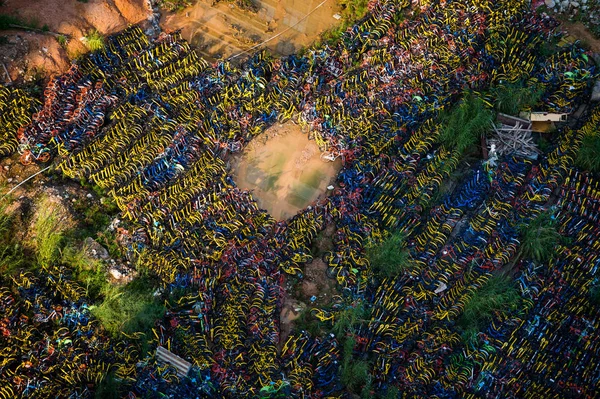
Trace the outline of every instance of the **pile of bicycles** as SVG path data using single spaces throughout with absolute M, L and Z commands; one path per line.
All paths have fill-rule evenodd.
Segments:
M 488 107 L 495 100 L 484 95 L 489 86 L 500 88 L 519 82 L 543 91 L 538 109 L 570 113 L 585 99 L 596 72 L 578 44 L 561 45 L 549 57 L 537 51 L 542 42 L 557 37 L 555 21 L 530 12 L 527 1 L 424 1 L 408 10 L 408 1 L 370 1 L 368 16 L 346 30 L 338 42 L 312 46 L 302 55 L 276 59 L 261 50 L 238 67 L 227 61 L 208 66 L 176 32 L 150 39 L 136 26 L 106 39 L 106 48 L 82 58 L 64 75 L 52 78 L 44 93 L 44 105 L 30 118 L 24 112 L 6 132 L 28 152 L 26 162 L 54 160 L 65 177 L 88 180 L 111 193 L 127 224 L 118 237 L 132 261 L 160 278 L 165 293 L 179 293 L 153 331 L 151 346 L 162 345 L 194 364 L 191 374 L 181 379 L 172 367 L 157 364 L 151 356 L 139 360 L 138 352 L 113 349 L 85 310 L 85 294 L 65 269 L 54 267 L 44 270 L 46 286 L 69 303 L 36 305 L 28 292 L 42 283 L 19 281 L 17 291 L 5 295 L 8 335 L 29 334 L 26 348 L 41 348 L 38 337 L 12 306 L 23 301 L 38 314 L 36 323 L 57 319 L 69 341 L 83 329 L 95 346 L 78 341 L 55 368 L 60 378 L 46 378 L 25 370 L 20 352 L 0 372 L 0 379 L 33 380 L 1 394 L 30 396 L 35 392 L 68 392 L 85 398 L 108 371 L 121 378 L 130 396 L 185 397 L 196 391 L 207 397 L 345 397 L 342 375 L 349 358 L 368 361 L 366 396 L 398 388 L 408 397 L 520 397 L 592 395 L 599 378 L 594 360 L 597 313 L 583 303 L 585 291 L 596 281 L 597 189 L 594 177 L 573 171 L 573 160 L 584 135 L 594 134 L 600 110 L 593 111 L 586 125 L 558 132 L 558 141 L 535 160 L 511 153 L 494 165 L 480 160 L 465 166 L 461 149 L 441 141 L 442 129 L 437 118 L 467 91 L 480 95 Z M 288 220 L 278 222 L 258 206 L 250 192 L 238 189 L 227 169 L 228 159 L 269 126 L 290 120 L 300 125 L 325 153 L 343 159 L 335 190 Z M 323 327 L 333 324 L 349 310 L 364 306 L 366 316 L 341 334 L 352 343 L 347 349 L 335 335 L 315 336 L 299 330 L 282 341 L 279 318 L 286 278 L 303 278 L 303 266 L 314 259 L 310 247 L 328 225 L 334 225 L 333 248 L 323 256 L 328 276 L 336 281 L 343 294 L 334 306 L 312 311 Z M 497 274 L 515 264 L 521 308 L 498 311 L 474 343 L 465 343 L 455 327 L 469 301 Z M 561 187 L 556 214 L 562 234 L 573 238 L 573 248 L 559 246 L 557 257 L 547 266 L 520 258 L 520 227 L 550 209 L 550 200 Z M 372 270 L 365 247 L 385 241 L 392 230 L 403 232 L 412 266 L 394 277 L 381 277 Z M 25 105 L 0 91 L 13 114 Z M 84 351 L 93 361 L 81 361 Z M 113 342 L 120 349 L 128 340 Z

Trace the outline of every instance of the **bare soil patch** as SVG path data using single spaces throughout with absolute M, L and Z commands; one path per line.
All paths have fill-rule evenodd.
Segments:
M 4 44 L 0 45 L 0 59 L 7 67 L 13 81 L 22 77 L 26 78 L 35 73 L 51 74 L 64 72 L 68 68 L 70 60 L 87 51 L 87 48 L 81 40 L 85 34 L 94 29 L 106 35 L 125 29 L 129 25 L 146 21 L 152 12 L 145 0 L 90 0 L 86 3 L 75 0 L 4 0 L 0 10 L 2 14 L 14 16 L 28 23 L 34 23 L 40 27 L 46 26 L 50 31 L 67 35 L 70 39 L 64 48 L 60 46 L 55 36 L 47 33 L 27 32 L 19 30 L 0 32 L 0 36 L 5 36 Z M 8 81 L 2 68 L 0 70 L 1 81 Z
M 294 215 L 300 210 L 305 208 L 327 192 L 327 188 L 334 180 L 341 167 L 341 161 L 330 162 L 321 160 L 319 149 L 314 141 L 309 141 L 306 134 L 302 133 L 300 127 L 291 122 L 281 125 L 275 125 L 251 141 L 247 146 L 242 156 L 233 160 L 233 174 L 236 184 L 242 189 L 251 190 L 260 207 L 266 209 L 275 218 L 279 220 L 286 219 Z
M 272 53 L 279 55 L 287 55 L 297 52 L 301 47 L 306 46 L 315 41 L 321 33 L 339 23 L 333 16 L 340 10 L 335 0 L 328 0 L 317 9 L 322 0 L 309 0 L 302 2 L 294 0 L 255 0 L 259 12 L 253 13 L 239 8 L 231 3 L 223 2 L 216 3 L 211 0 L 199 0 L 196 4 L 180 12 L 164 14 L 161 19 L 161 27 L 165 30 L 182 30 L 182 36 L 192 44 L 198 47 L 205 57 L 210 60 L 230 57 L 249 49 L 259 43 L 269 40 L 265 45 Z
M 596 38 L 587 28 L 583 23 L 579 22 L 571 22 L 563 21 L 560 26 L 571 36 L 589 45 L 592 52 L 596 53 L 600 53 L 600 39 Z

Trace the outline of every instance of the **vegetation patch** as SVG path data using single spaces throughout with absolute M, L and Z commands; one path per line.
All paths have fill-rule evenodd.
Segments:
M 103 293 L 104 299 L 99 305 L 90 307 L 92 313 L 101 323 L 108 332 L 113 336 L 117 336 L 122 332 L 129 334 L 136 332 L 140 332 L 149 333 L 155 322 L 164 315 L 165 309 L 164 305 L 159 300 L 155 298 L 152 292 L 153 285 L 147 277 L 141 277 L 121 287 L 110 286 L 106 286 Z
M 404 270 L 414 268 L 415 266 L 406 247 L 405 238 L 404 234 L 400 232 L 396 232 L 378 245 L 371 245 L 367 250 L 367 256 L 370 262 L 373 272 L 383 277 L 393 277 L 403 272 Z
M 517 309 L 521 298 L 511 278 L 505 275 L 498 275 L 490 278 L 482 288 L 475 292 L 465 305 L 464 311 L 457 322 L 458 327 L 462 330 L 463 341 L 472 343 L 476 341 L 477 336 L 491 320 L 494 313 Z
M 103 49 L 105 45 L 104 38 L 104 37 L 101 33 L 94 29 L 87 34 L 85 36 L 85 43 L 88 48 L 92 51 L 97 51 Z
M 561 236 L 557 229 L 557 223 L 553 215 L 549 212 L 543 212 L 528 223 L 520 225 L 520 231 L 522 235 L 520 251 L 522 255 L 538 262 L 548 262 L 553 256 L 555 247 L 561 240 Z
M 595 134 L 593 135 L 588 135 L 584 136 L 575 160 L 578 167 L 596 173 L 600 173 L 600 137 Z
M 485 104 L 483 100 L 473 94 L 469 93 L 463 99 L 458 106 L 454 108 L 448 113 L 440 116 L 444 126 L 440 133 L 440 142 L 449 149 L 453 149 L 462 154 L 473 147 L 481 137 L 483 135 L 490 131 L 494 117 L 494 113 Z

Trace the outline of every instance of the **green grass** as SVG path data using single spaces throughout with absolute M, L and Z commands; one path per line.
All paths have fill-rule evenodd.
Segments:
M 68 40 L 66 36 L 64 35 L 58 35 L 56 38 L 56 39 L 60 46 L 64 48 L 67 46 Z
M 34 243 L 36 251 L 36 263 L 43 268 L 47 268 L 56 263 L 60 257 L 60 247 L 63 242 L 64 234 L 66 227 L 56 214 L 56 207 L 49 204 L 47 200 L 43 200 L 38 203 L 39 212 L 33 226 L 34 234 Z
M 494 100 L 494 106 L 497 111 L 509 115 L 518 116 L 519 112 L 530 109 L 536 105 L 540 101 L 545 89 L 541 87 L 525 87 L 522 83 L 520 84 L 510 85 L 495 87 L 490 90 L 490 94 Z
M 583 169 L 596 173 L 600 173 L 600 135 L 596 134 L 597 135 L 586 135 L 583 139 L 575 160 L 577 166 Z
M 457 325 L 462 332 L 463 341 L 467 342 L 474 343 L 478 333 L 482 331 L 492 318 L 494 313 L 517 309 L 521 298 L 520 297 L 518 291 L 510 277 L 503 275 L 498 275 L 489 279 L 486 284 L 473 295 L 465 305 L 464 311 L 457 321 Z
M 391 236 L 381 243 L 377 245 L 372 245 L 367 248 L 367 256 L 370 262 L 373 272 L 378 275 L 385 277 L 391 277 L 400 274 L 405 270 L 415 267 L 411 259 L 405 244 L 405 238 L 403 234 L 399 232 L 395 232 Z
M 557 230 L 557 223 L 550 212 L 545 212 L 540 214 L 534 219 L 527 224 L 523 224 L 519 226 L 519 230 L 522 236 L 521 241 L 520 253 L 527 258 L 533 259 L 538 262 L 547 262 L 553 257 L 555 247 L 561 240 L 561 236 Z
M 338 338 L 342 338 L 347 332 L 351 332 L 361 324 L 369 320 L 370 310 L 365 306 L 364 302 L 360 301 L 347 306 L 345 309 L 335 313 L 334 323 L 331 332 L 335 334 Z
M 96 30 L 92 30 L 86 35 L 85 36 L 85 42 L 88 48 L 92 51 L 98 51 L 103 49 L 105 45 L 104 38 L 104 37 L 101 33 Z
M 0 206 L 0 275 L 4 276 L 13 274 L 23 267 L 25 263 L 23 249 L 19 243 L 15 239 L 13 234 L 14 222 L 14 218 L 12 214 L 7 213 L 7 206 L 6 203 Z
M 86 289 L 86 295 L 91 301 L 95 301 L 106 288 L 108 284 L 103 266 L 101 262 L 88 256 L 86 252 L 86 248 L 77 249 L 72 246 L 68 245 L 61 250 L 61 262 L 69 267 L 73 273 L 74 278 L 82 284 Z
M 20 19 L 16 17 L 8 15 L 2 14 L 0 14 L 0 30 L 5 30 L 14 29 L 10 26 L 13 25 L 21 25 L 26 26 L 26 23 Z
M 149 334 L 157 319 L 161 318 L 164 314 L 165 310 L 164 304 L 153 296 L 152 291 L 155 285 L 145 277 L 135 279 L 128 284 L 120 287 L 112 286 L 106 286 L 103 293 L 104 299 L 99 305 L 91 307 L 91 312 L 111 335 L 117 337 L 121 331 L 129 334 L 136 332 L 142 332 Z
M 440 141 L 446 148 L 455 150 L 462 154 L 471 149 L 477 144 L 481 136 L 490 131 L 494 114 L 485 104 L 482 99 L 468 92 L 459 104 L 447 113 L 441 116 L 442 126 L 440 136 Z

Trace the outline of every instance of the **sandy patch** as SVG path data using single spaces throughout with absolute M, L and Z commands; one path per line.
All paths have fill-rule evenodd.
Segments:
M 242 156 L 232 160 L 234 181 L 242 189 L 251 190 L 260 207 L 266 209 L 275 218 L 279 220 L 286 219 L 294 215 L 300 210 L 305 208 L 327 192 L 327 188 L 334 180 L 341 167 L 341 161 L 330 162 L 321 160 L 319 150 L 314 141 L 309 141 L 307 135 L 302 133 L 300 127 L 291 122 L 281 125 L 275 125 L 251 141 L 246 148 Z
M 301 47 L 309 45 L 317 39 L 321 33 L 340 22 L 332 17 L 340 10 L 335 0 L 328 0 L 319 7 L 322 0 L 299 1 L 295 0 L 254 0 L 260 10 L 255 13 L 240 9 L 230 3 L 224 2 L 214 3 L 209 0 L 199 0 L 196 4 L 180 12 L 164 14 L 161 20 L 161 27 L 165 30 L 182 30 L 182 36 L 193 45 L 197 46 L 207 59 L 227 58 L 250 48 L 258 43 L 270 40 L 265 46 L 272 52 L 279 55 L 287 55 L 297 52 Z M 307 14 L 311 15 L 304 19 Z

